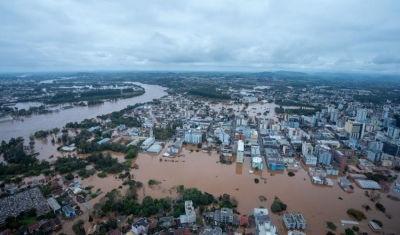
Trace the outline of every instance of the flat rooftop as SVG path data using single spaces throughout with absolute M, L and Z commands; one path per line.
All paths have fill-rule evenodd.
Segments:
M 356 182 L 361 188 L 366 189 L 381 189 L 381 186 L 376 182 L 371 180 L 355 179 Z

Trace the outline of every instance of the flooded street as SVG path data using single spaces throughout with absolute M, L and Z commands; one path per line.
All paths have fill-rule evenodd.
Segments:
M 351 208 L 356 208 L 365 212 L 367 219 L 360 222 L 359 227 L 364 231 L 370 232 L 367 222 L 372 219 L 377 219 L 383 222 L 384 232 L 393 232 L 400 231 L 400 225 L 396 222 L 400 215 L 400 202 L 396 202 L 386 198 L 386 194 L 382 194 L 380 202 L 386 207 L 388 213 L 393 214 L 393 219 L 386 218 L 384 214 L 376 209 L 373 203 L 364 194 L 364 190 L 355 186 L 354 194 L 348 194 L 341 189 L 335 178 L 333 187 L 312 185 L 307 171 L 299 170 L 294 177 L 289 177 L 286 172 L 272 172 L 266 169 L 250 174 L 248 173 L 251 168 L 250 158 L 246 158 L 243 164 L 237 163 L 226 165 L 218 163 L 219 155 L 214 153 L 210 156 L 205 153 L 188 153 L 190 148 L 196 149 L 194 146 L 184 150 L 185 157 L 174 158 L 174 162 L 160 162 L 158 157 L 140 154 L 136 162 L 139 166 L 139 170 L 133 170 L 136 179 L 146 184 L 145 194 L 156 198 L 170 196 L 169 190 L 174 186 L 182 184 L 186 187 L 194 187 L 217 196 L 227 193 L 236 198 L 239 203 L 237 210 L 243 214 L 252 214 L 253 208 L 262 206 L 269 209 L 275 196 L 279 197 L 288 206 L 286 210 L 290 213 L 301 212 L 307 221 L 306 234 L 325 234 L 328 230 L 324 224 L 328 221 L 334 222 L 338 227 L 338 232 L 343 232 L 345 228 L 341 228 L 340 220 L 353 220 L 347 215 L 346 211 Z M 281 216 L 274 214 L 270 217 L 280 231 L 285 231 Z M 150 178 L 162 182 L 159 186 L 149 188 L 147 183 Z M 366 212 L 361 208 L 363 204 L 368 204 L 373 210 Z M 261 179 L 259 184 L 255 184 L 254 178 L 266 178 L 265 182 Z M 258 196 L 265 196 L 268 201 L 261 202 Z M 139 194 L 141 200 L 144 196 Z
M 155 85 L 150 85 L 138 83 L 133 83 L 141 86 L 145 89 L 145 93 L 143 95 L 131 98 L 118 100 L 114 102 L 105 102 L 104 104 L 90 107 L 75 107 L 71 109 L 66 109 L 56 113 L 41 115 L 34 115 L 30 117 L 24 118 L 24 121 L 8 121 L 0 123 L 0 141 L 3 140 L 7 141 L 11 138 L 21 136 L 25 139 L 35 132 L 41 130 L 48 130 L 56 127 L 61 128 L 68 122 L 79 122 L 87 118 L 93 118 L 97 116 L 121 110 L 129 105 L 133 105 L 137 103 L 144 103 L 161 97 L 167 95 L 165 91 L 166 88 Z M 18 104 L 17 107 L 22 107 L 27 105 L 22 104 Z

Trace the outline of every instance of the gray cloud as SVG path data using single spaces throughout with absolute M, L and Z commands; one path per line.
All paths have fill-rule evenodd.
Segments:
M 372 62 L 379 65 L 384 64 L 400 64 L 400 56 L 392 54 L 380 54 L 373 58 Z
M 256 70 L 284 69 L 301 70 L 355 71 L 378 72 L 399 72 L 400 24 L 400 4 L 397 0 L 377 1 L 312 0 L 298 1 L 251 0 L 247 1 L 231 0 L 216 1 L 212 0 L 195 1 L 191 0 L 161 1 L 84 1 L 72 0 L 68 1 L 30 0 L 0 1 L 0 72 L 17 71 L 116 69 L 184 69 L 205 70 L 209 69 Z

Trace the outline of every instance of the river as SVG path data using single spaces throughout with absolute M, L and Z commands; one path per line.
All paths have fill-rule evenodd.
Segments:
M 156 85 L 151 85 L 139 83 L 132 83 L 141 86 L 145 89 L 144 95 L 126 99 L 120 99 L 114 102 L 105 102 L 104 104 L 95 106 L 75 107 L 71 109 L 62 110 L 57 113 L 42 115 L 33 115 L 30 117 L 24 119 L 24 121 L 9 121 L 0 123 L 0 141 L 4 140 L 8 142 L 9 138 L 22 136 L 26 139 L 35 132 L 41 130 L 48 130 L 56 127 L 61 128 L 68 122 L 79 122 L 88 118 L 95 118 L 96 116 L 105 114 L 120 110 L 127 107 L 129 105 L 133 105 L 137 103 L 142 103 L 150 101 L 153 99 L 157 99 L 167 95 L 166 88 Z M 23 104 L 17 104 L 19 108 Z

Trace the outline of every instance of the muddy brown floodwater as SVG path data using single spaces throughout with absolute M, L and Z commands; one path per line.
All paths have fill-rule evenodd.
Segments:
M 400 230 L 400 225 L 397 221 L 400 216 L 400 202 L 396 202 L 386 198 L 386 194 L 382 193 L 380 202 L 386 207 L 388 213 L 392 214 L 393 218 L 389 219 L 381 212 L 376 209 L 373 203 L 364 195 L 365 191 L 355 185 L 355 192 L 349 195 L 341 189 L 334 176 L 334 183 L 333 187 L 312 185 L 307 171 L 302 169 L 298 171 L 294 177 L 289 177 L 286 172 L 272 172 L 266 169 L 250 174 L 248 173 L 251 168 L 250 158 L 246 158 L 244 164 L 236 163 L 228 165 L 217 163 L 219 159 L 218 154 L 214 153 L 210 156 L 205 153 L 197 152 L 189 153 L 189 149 L 184 151 L 185 157 L 174 158 L 174 162 L 159 161 L 161 155 L 155 156 L 140 154 L 136 161 L 139 166 L 139 170 L 133 170 L 136 179 L 146 184 L 144 193 L 139 193 L 140 199 L 147 195 L 158 198 L 172 196 L 169 190 L 174 186 L 182 184 L 186 187 L 194 187 L 217 196 L 227 193 L 236 198 L 239 203 L 237 210 L 243 214 L 252 214 L 253 208 L 262 206 L 269 209 L 275 196 L 279 197 L 287 206 L 288 213 L 301 212 L 307 221 L 306 234 L 325 234 L 328 230 L 324 224 L 328 221 L 334 222 L 338 227 L 338 232 L 344 232 L 345 227 L 340 224 L 340 220 L 354 220 L 347 215 L 346 211 L 351 208 L 362 210 L 362 204 L 368 204 L 373 210 L 365 212 L 367 219 L 360 222 L 359 226 L 362 231 L 372 233 L 367 224 L 369 220 L 377 219 L 383 222 L 383 228 L 386 233 L 392 232 L 398 234 Z M 280 214 L 272 214 L 272 221 L 281 232 L 286 231 Z M 147 185 L 148 179 L 153 179 L 163 182 L 158 186 L 150 189 Z M 261 179 L 259 184 L 254 184 L 254 178 L 266 178 L 266 183 Z M 267 201 L 261 202 L 258 197 L 262 195 L 266 197 Z
M 140 201 L 146 196 L 151 196 L 155 198 L 162 198 L 168 196 L 173 197 L 178 196 L 172 187 L 183 184 L 186 188 L 195 187 L 202 191 L 218 196 L 226 193 L 237 199 L 239 204 L 237 209 L 240 213 L 249 215 L 253 213 L 253 208 L 262 206 L 269 209 L 275 196 L 279 197 L 287 206 L 288 213 L 301 212 L 307 221 L 306 234 L 313 235 L 325 234 L 328 230 L 324 224 L 329 220 L 337 225 L 337 232 L 342 232 L 351 225 L 342 226 L 339 220 L 354 220 L 347 215 L 346 211 L 351 208 L 355 208 L 365 212 L 367 219 L 360 222 L 359 226 L 361 231 L 372 233 L 367 224 L 369 220 L 376 219 L 382 221 L 384 232 L 398 234 L 400 227 L 397 221 L 400 216 L 400 202 L 396 202 L 387 198 L 385 193 L 381 193 L 380 201 L 386 208 L 388 213 L 392 214 L 393 218 L 388 220 L 382 212 L 376 210 L 374 204 L 364 195 L 365 191 L 356 186 L 353 194 L 346 194 L 337 183 L 336 177 L 332 177 L 334 183 L 333 187 L 323 186 L 317 186 L 312 184 L 305 166 L 296 172 L 294 177 L 289 177 L 286 170 L 281 172 L 272 172 L 267 169 L 249 174 L 251 167 L 250 158 L 245 158 L 245 163 L 235 163 L 228 165 L 218 163 L 219 155 L 214 152 L 210 155 L 208 153 L 194 152 L 190 153 L 190 149 L 197 150 L 196 146 L 188 146 L 181 151 L 185 156 L 172 159 L 161 157 L 166 148 L 158 155 L 151 155 L 140 153 L 133 163 L 139 164 L 139 169 L 131 170 L 135 180 L 143 182 L 144 187 L 137 192 Z M 95 175 L 82 181 L 83 187 L 94 185 L 93 192 L 100 188 L 104 193 L 87 204 L 92 207 L 108 192 L 120 186 L 122 182 L 111 175 L 106 178 L 99 178 Z M 87 221 L 89 212 L 84 208 L 84 214 L 64 224 L 62 231 L 67 234 L 73 234 L 71 228 L 73 223 L 80 219 L 85 220 L 85 226 L 86 230 L 90 225 Z M 272 222 L 276 225 L 281 234 L 287 234 L 281 215 L 271 213 Z M 146 184 L 151 178 L 161 182 L 160 185 L 150 187 Z M 124 154 L 112 152 L 113 157 L 117 157 L 120 162 L 124 161 Z M 362 204 L 367 204 L 373 209 L 367 212 L 362 208 Z M 267 201 L 260 202 L 259 196 L 267 197 Z M 255 178 L 261 179 L 259 184 L 254 183 Z M 124 194 L 126 186 L 120 190 Z M 83 158 L 87 155 L 77 155 Z

